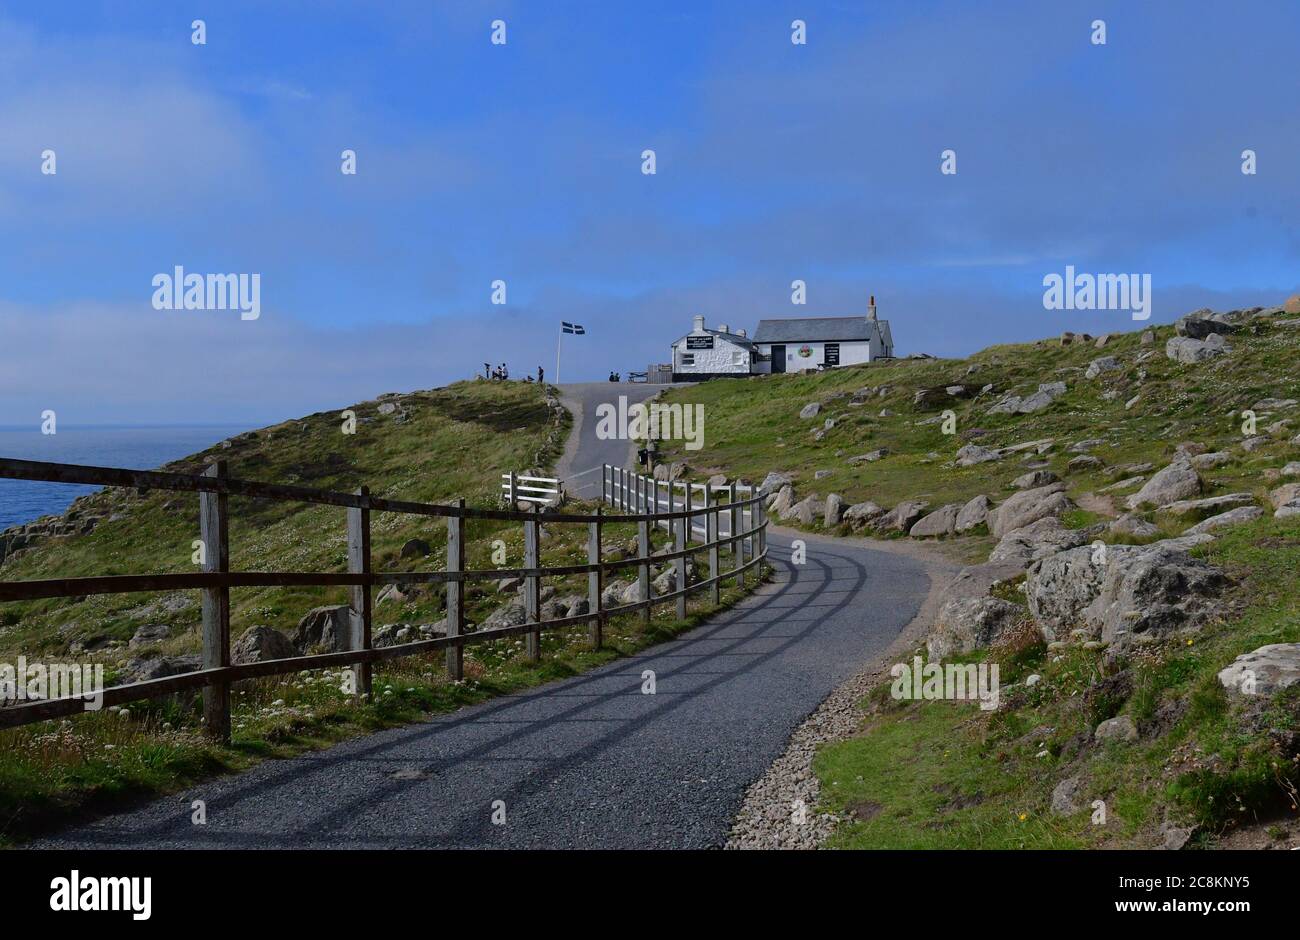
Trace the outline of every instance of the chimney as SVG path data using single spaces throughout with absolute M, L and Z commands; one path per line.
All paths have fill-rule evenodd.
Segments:
M 729 333 L 730 331 L 728 325 L 724 323 L 719 325 L 718 330 L 724 333 Z
M 694 324 L 693 329 L 694 334 L 704 332 L 705 317 L 701 315 L 696 315 L 693 319 Z
M 736 335 L 742 338 L 747 338 L 747 333 L 744 328 L 740 328 L 736 331 Z
M 877 316 L 876 305 L 874 295 L 870 295 L 868 315 L 868 319 L 872 321 L 877 321 Z

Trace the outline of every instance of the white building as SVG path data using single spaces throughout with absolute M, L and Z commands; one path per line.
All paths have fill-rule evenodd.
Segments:
M 731 332 L 727 324 L 720 324 L 717 329 L 705 329 L 705 317 L 696 315 L 693 330 L 672 344 L 672 378 L 675 382 L 696 381 L 725 376 L 746 376 L 756 371 L 758 355 L 754 342 L 748 338 L 744 329 Z
M 754 372 L 777 373 L 864 363 L 894 356 L 893 340 L 888 321 L 877 320 L 874 296 L 870 300 L 868 316 L 862 317 L 839 317 L 772 319 L 761 319 L 753 339 L 759 353 Z

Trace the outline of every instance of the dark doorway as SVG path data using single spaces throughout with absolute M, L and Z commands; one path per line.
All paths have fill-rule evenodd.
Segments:
M 786 346 L 781 344 L 771 346 L 771 371 L 774 373 L 782 373 L 786 372 Z

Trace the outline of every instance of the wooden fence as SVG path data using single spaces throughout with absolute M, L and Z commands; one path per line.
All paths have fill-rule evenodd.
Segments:
M 389 659 L 445 649 L 449 677 L 461 679 L 464 646 L 524 634 L 528 657 L 539 659 L 542 631 L 587 624 L 592 645 L 599 648 L 607 618 L 639 611 L 647 621 L 653 605 L 675 600 L 678 618 L 685 618 L 687 595 L 708 588 L 716 603 L 721 582 L 730 577 L 743 587 L 745 572 L 765 558 L 766 521 L 760 496 L 691 506 L 664 512 L 651 505 L 647 511 L 586 514 L 467 508 L 462 498 L 447 506 L 373 497 L 365 486 L 351 493 L 231 479 L 222 460 L 201 475 L 82 466 L 0 458 L 0 478 L 198 493 L 200 533 L 206 556 L 199 572 L 9 581 L 0 581 L 0 602 L 105 594 L 199 589 L 202 593 L 202 663 L 198 671 L 104 689 L 102 703 L 104 707 L 202 688 L 204 724 L 209 735 L 228 741 L 230 730 L 230 686 L 235 681 L 312 669 L 351 666 L 358 696 L 370 698 L 372 664 Z M 343 651 L 234 665 L 230 661 L 230 589 L 263 586 L 348 586 L 351 647 Z M 228 497 L 234 495 L 261 499 L 331 505 L 345 509 L 348 537 L 347 572 L 240 572 L 230 570 Z M 447 570 L 428 572 L 375 572 L 371 569 L 371 512 L 392 512 L 447 519 Z M 383 584 L 446 583 L 446 636 L 379 648 L 372 647 L 372 591 Z M 527 623 L 465 633 L 464 584 L 510 577 L 524 578 Z M 524 526 L 525 555 L 523 568 L 474 570 L 465 569 L 465 521 L 469 519 L 517 522 Z M 539 534 L 541 522 L 588 526 L 588 564 L 539 567 Z M 542 578 L 586 574 L 590 609 L 587 614 L 540 621 L 540 591 Z M 83 712 L 83 698 L 60 698 L 0 708 L 0 729 Z M 636 567 L 644 601 L 606 608 L 601 603 L 606 573 Z M 602 560 L 602 527 L 616 523 L 636 523 L 640 550 L 634 558 Z M 676 563 L 676 590 L 659 596 L 650 595 L 649 566 L 668 561 Z M 719 516 L 728 516 L 730 534 L 689 548 L 688 535 L 698 517 L 705 517 L 707 530 L 717 533 Z M 676 550 L 652 557 L 649 548 L 650 525 L 669 525 L 676 533 Z M 685 576 L 686 557 L 708 550 L 711 577 L 688 586 Z M 723 573 L 717 552 L 724 542 L 732 547 L 734 565 Z M 739 528 L 742 516 L 750 522 L 748 530 Z
M 545 505 L 563 503 L 564 492 L 562 483 L 559 479 L 521 475 L 513 471 L 502 475 L 502 498 L 512 509 L 520 501 Z

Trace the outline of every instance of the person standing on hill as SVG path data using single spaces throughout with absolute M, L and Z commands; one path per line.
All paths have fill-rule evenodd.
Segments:
M 537 371 L 537 380 L 540 385 L 544 382 L 544 372 L 543 367 L 539 365 Z

